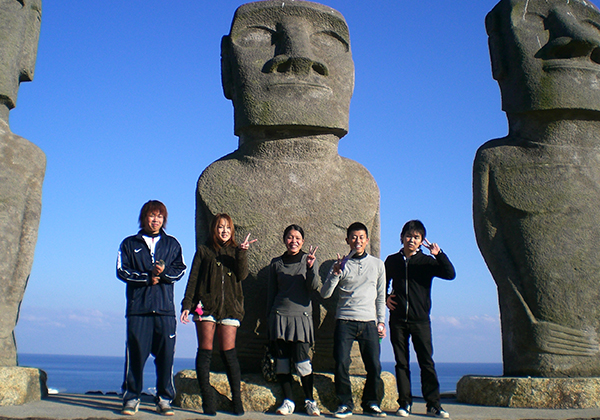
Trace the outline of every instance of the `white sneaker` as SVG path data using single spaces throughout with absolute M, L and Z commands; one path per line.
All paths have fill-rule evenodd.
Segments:
M 450 418 L 450 416 L 448 412 L 446 412 L 441 406 L 439 407 L 428 407 L 427 410 L 427 415 L 434 417 L 441 418 Z
M 321 414 L 319 409 L 315 401 L 307 400 L 305 400 L 305 407 L 306 413 L 310 416 L 314 416 L 318 417 Z
M 401 407 L 395 412 L 396 416 L 403 417 L 407 417 L 410 415 L 411 411 L 411 407 L 410 405 L 405 407 Z
M 284 399 L 283 403 L 276 411 L 277 414 L 284 415 L 289 415 L 293 413 L 295 409 L 295 403 L 292 401 L 288 399 Z

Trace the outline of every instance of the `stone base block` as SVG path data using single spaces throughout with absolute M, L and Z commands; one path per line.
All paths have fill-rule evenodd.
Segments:
M 29 402 L 38 401 L 47 396 L 47 376 L 45 372 L 39 369 L 34 368 L 14 367 L 0 367 L 0 406 L 21 405 Z
M 457 401 L 464 403 L 478 405 L 521 408 L 542 408 L 561 409 L 584 408 L 600 408 L 600 378 L 537 378 L 531 377 L 486 377 L 469 375 L 461 378 L 457 385 Z
M 283 401 L 283 395 L 279 384 L 265 381 L 261 375 L 257 374 L 242 375 L 242 397 L 245 410 L 256 412 L 274 412 Z M 184 409 L 202 410 L 202 403 L 195 370 L 184 370 L 175 375 L 175 385 L 177 392 L 174 404 Z M 314 373 L 314 395 L 319 408 L 324 412 L 334 412 L 338 405 L 334 387 L 334 378 L 332 374 Z M 222 373 L 211 373 L 211 383 L 217 394 L 217 411 L 231 411 L 230 389 L 226 375 Z M 381 376 L 384 383 L 384 396 L 381 407 L 385 410 L 396 410 L 398 406 L 396 401 L 398 397 L 395 378 L 390 372 L 382 372 Z M 353 396 L 357 414 L 361 412 L 360 404 L 365 378 L 361 376 L 351 376 Z M 299 378 L 295 376 L 295 382 L 293 386 L 296 409 L 299 413 L 304 413 L 304 395 L 302 391 Z

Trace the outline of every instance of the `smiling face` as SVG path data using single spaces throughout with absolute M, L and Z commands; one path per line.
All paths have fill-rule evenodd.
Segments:
M 299 231 L 295 230 L 290 230 L 284 238 L 284 242 L 286 246 L 288 255 L 295 255 L 299 253 L 302 248 L 304 241 L 304 239 Z
M 580 0 L 502 0 L 490 13 L 486 19 L 494 78 L 499 82 L 502 91 L 503 109 L 508 113 L 555 109 L 575 109 L 600 110 L 600 11 L 588 1 Z
M 147 233 L 152 234 L 158 234 L 163 225 L 164 221 L 164 216 L 158 211 L 153 211 L 148 213 L 144 221 L 144 229 Z
M 223 85 L 226 97 L 233 100 L 235 113 L 235 131 L 238 136 L 244 129 L 254 126 L 291 126 L 308 127 L 325 132 L 332 132 L 341 136 L 347 133 L 349 108 L 354 82 L 354 67 L 351 54 L 348 28 L 342 16 L 337 11 L 322 5 L 306 1 L 298 2 L 277 1 L 256 2 L 243 5 L 237 10 L 233 21 L 230 35 L 223 38 L 222 47 L 222 69 Z
M 350 246 L 351 250 L 356 251 L 356 255 L 361 256 L 365 251 L 366 247 L 369 243 L 369 239 L 366 231 L 362 230 L 354 230 L 356 231 L 351 231 L 346 239 L 347 244 Z
M 222 218 L 221 218 L 218 223 L 216 227 L 217 236 L 218 238 L 223 244 L 227 242 L 231 237 L 231 227 L 226 219 Z
M 419 249 L 423 241 L 423 238 L 420 232 L 415 231 L 411 231 L 406 233 L 402 236 L 402 242 L 404 250 L 404 254 L 409 257 L 415 254 Z

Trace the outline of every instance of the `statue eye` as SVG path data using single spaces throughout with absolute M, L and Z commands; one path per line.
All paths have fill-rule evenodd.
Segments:
M 248 27 L 237 34 L 233 40 L 233 42 L 237 45 L 244 47 L 256 48 L 257 47 L 268 47 L 273 44 L 273 40 L 274 32 L 268 28 L 262 27 Z
M 325 52 L 329 55 L 348 53 L 349 49 L 349 44 L 340 36 L 337 33 L 329 31 L 324 31 L 322 32 L 317 32 L 311 36 L 311 42 L 313 46 Z

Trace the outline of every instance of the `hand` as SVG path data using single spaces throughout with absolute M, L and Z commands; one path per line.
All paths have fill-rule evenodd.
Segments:
M 308 268 L 312 268 L 316 258 L 315 254 L 318 248 L 318 246 L 316 246 L 313 250 L 313 246 L 311 244 L 307 258 L 307 264 Z
M 337 254 L 337 260 L 334 264 L 332 273 L 337 276 L 338 275 L 340 275 L 342 271 L 342 258 L 338 252 Z
M 158 276 L 163 272 L 165 268 L 165 264 L 163 260 L 159 260 L 154 266 L 153 270 L 152 272 L 154 276 Z
M 158 284 L 160 281 L 160 277 L 156 276 L 152 276 L 151 279 L 151 284 L 152 286 Z
M 249 249 L 250 244 L 251 244 L 257 241 L 259 239 L 255 239 L 250 241 L 249 240 L 251 234 L 249 232 L 245 239 L 241 244 L 240 242 L 239 248 L 242 249 L 246 250 Z
M 423 244 L 430 252 L 432 255 L 437 256 L 441 249 L 437 243 L 430 243 L 425 237 Z
M 189 315 L 189 310 L 183 310 L 180 317 L 180 321 L 184 324 L 188 324 L 190 321 L 188 317 Z
M 386 331 L 385 324 L 383 323 L 378 323 L 377 329 L 379 338 L 382 339 L 386 337 Z
M 395 301 L 395 299 L 396 295 L 389 295 L 386 300 L 386 305 L 390 311 L 391 311 L 395 310 L 397 305 Z

